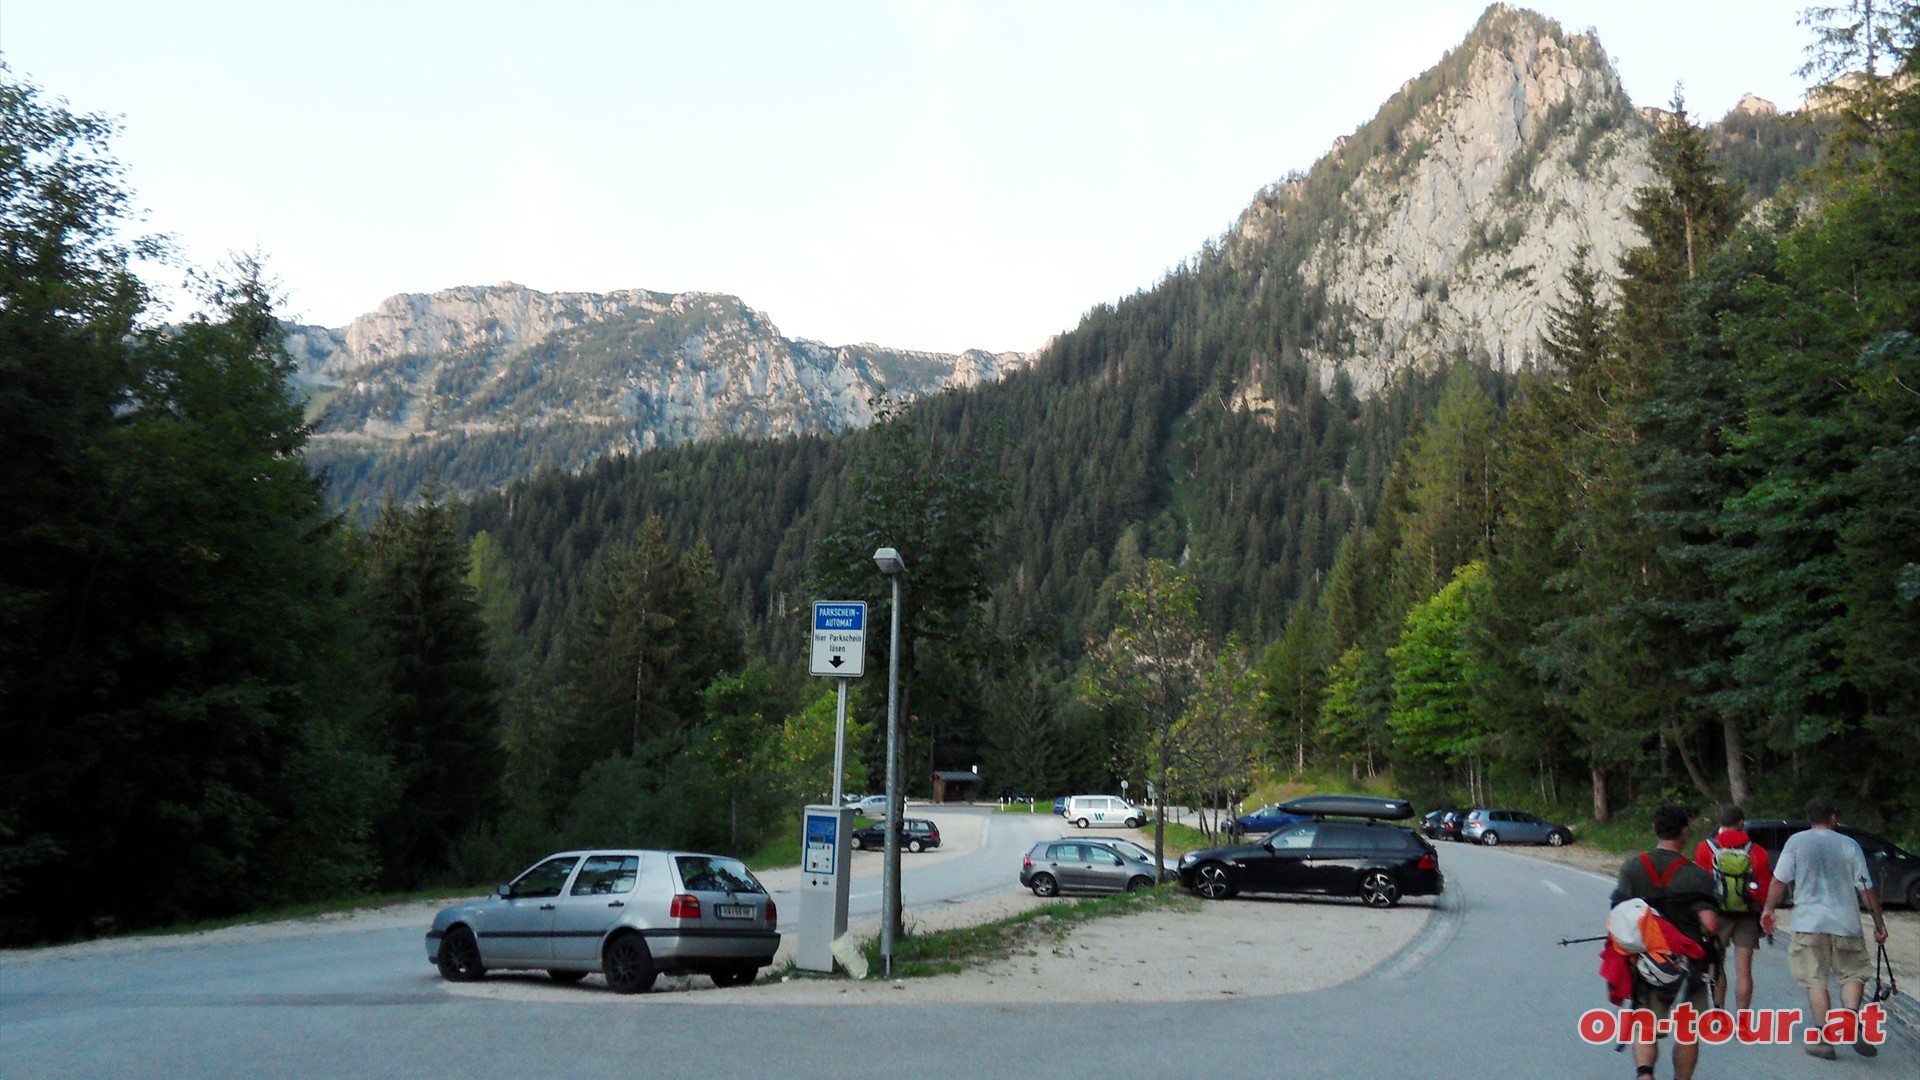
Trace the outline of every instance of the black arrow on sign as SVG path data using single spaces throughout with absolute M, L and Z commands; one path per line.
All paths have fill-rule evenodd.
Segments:
M 843 657 L 836 655 L 829 660 L 830 665 L 836 668 L 843 664 Z

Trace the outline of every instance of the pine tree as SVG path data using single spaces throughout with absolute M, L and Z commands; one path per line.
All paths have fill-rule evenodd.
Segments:
M 389 501 L 371 535 L 370 594 L 390 660 L 390 750 L 401 786 L 401 799 L 379 826 L 384 881 L 392 888 L 416 888 L 446 870 L 459 840 L 487 825 L 503 802 L 499 693 L 488 663 L 489 647 L 480 607 L 469 579 L 468 549 L 458 531 L 455 511 L 429 484 L 423 505 L 407 510 Z

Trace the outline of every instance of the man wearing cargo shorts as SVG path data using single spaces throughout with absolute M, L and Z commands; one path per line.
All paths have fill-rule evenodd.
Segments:
M 1808 992 L 1811 1024 L 1824 1024 L 1830 1008 L 1829 979 L 1839 979 L 1843 1009 L 1858 1010 L 1864 994 L 1864 985 L 1874 966 L 1866 948 L 1858 906 L 1863 901 L 1874 919 L 1876 942 L 1885 943 L 1888 931 L 1863 853 L 1857 842 L 1833 829 L 1838 817 L 1832 801 L 1816 797 L 1805 805 L 1811 828 L 1790 836 L 1782 850 L 1760 919 L 1761 931 L 1772 934 L 1787 885 L 1794 886 L 1794 908 L 1789 959 L 1791 974 Z M 1818 1043 L 1807 1046 L 1808 1054 L 1832 1061 L 1837 1055 L 1832 1044 Z M 1853 1049 L 1866 1058 L 1877 1054 L 1877 1047 L 1865 1041 L 1864 1028 Z

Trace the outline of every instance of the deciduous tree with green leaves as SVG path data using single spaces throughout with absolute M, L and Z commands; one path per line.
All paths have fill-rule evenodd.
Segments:
M 1164 858 L 1165 833 L 1164 810 L 1170 773 L 1176 759 L 1174 732 L 1214 666 L 1214 653 L 1203 638 L 1197 609 L 1198 593 L 1193 583 L 1165 560 L 1150 560 L 1122 582 L 1117 597 L 1120 616 L 1106 635 L 1088 639 L 1082 694 L 1091 703 L 1128 714 L 1144 726 L 1147 765 L 1155 777 L 1155 861 Z

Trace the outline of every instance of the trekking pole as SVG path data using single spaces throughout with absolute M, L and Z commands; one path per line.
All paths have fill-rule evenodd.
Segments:
M 1604 934 L 1596 936 L 1570 939 L 1562 939 L 1557 943 L 1561 946 L 1568 946 L 1573 944 L 1599 942 L 1608 940 L 1609 936 Z

